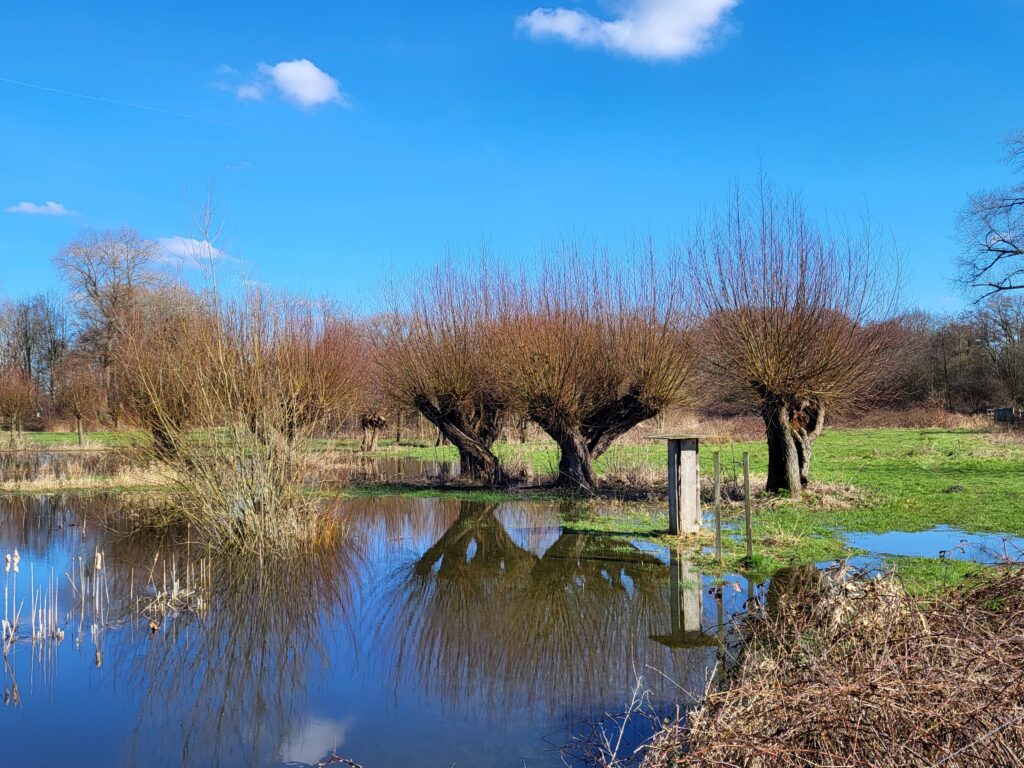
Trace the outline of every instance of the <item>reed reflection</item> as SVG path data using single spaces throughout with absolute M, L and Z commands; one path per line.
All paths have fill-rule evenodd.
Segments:
M 137 638 L 125 638 L 124 653 L 118 654 L 122 676 L 143 693 L 135 737 L 131 746 L 129 764 L 152 764 L 155 748 L 169 766 L 276 765 L 303 726 L 307 689 L 311 676 L 325 673 L 330 664 L 327 633 L 340 627 L 351 633 L 354 600 L 359 588 L 361 557 L 360 537 L 352 533 L 330 551 L 298 560 L 272 564 L 240 561 L 213 561 L 209 575 L 208 609 L 179 615 L 154 632 L 139 654 Z
M 353 636 L 353 614 L 365 563 L 366 537 L 360 528 L 346 525 L 331 549 L 292 560 L 213 559 L 180 539 L 119 531 L 113 499 L 24 499 L 7 500 L 0 512 L 0 544 L 5 549 L 50 556 L 44 572 L 37 561 L 34 579 L 53 585 L 54 627 L 61 628 L 60 637 L 23 632 L 2 659 L 7 703 L 33 708 L 33 698 L 52 690 L 58 648 L 77 653 L 117 688 L 130 693 L 130 707 L 137 707 L 136 722 L 123 762 L 129 765 L 275 765 L 307 752 L 325 738 L 325 724 L 309 720 L 304 704 L 311 677 L 328 669 L 328 633 L 340 630 Z M 24 680 L 43 681 L 44 687 L 26 699 Z M 28 556 L 18 576 L 27 592 Z M 54 551 L 66 554 L 55 567 Z

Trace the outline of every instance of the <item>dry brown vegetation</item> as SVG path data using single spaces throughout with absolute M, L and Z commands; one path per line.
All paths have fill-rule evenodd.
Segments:
M 893 350 L 894 327 L 887 321 L 895 309 L 899 286 L 891 269 L 890 255 L 879 248 L 873 232 L 866 228 L 858 237 L 840 237 L 811 223 L 798 198 L 779 198 L 765 181 L 747 194 L 737 190 L 724 211 L 713 214 L 695 230 L 688 247 L 695 297 L 703 319 L 698 333 L 709 374 L 724 391 L 747 399 L 761 409 L 769 444 L 768 490 L 796 493 L 807 483 L 812 445 L 824 426 L 827 411 L 869 402 L 878 392 Z
M 38 395 L 35 383 L 29 375 L 19 367 L 12 364 L 0 369 L 0 419 L 6 422 L 10 432 L 10 443 L 14 444 L 16 434 L 22 431 L 25 420 L 31 412 L 37 400 Z
M 604 454 L 614 441 L 638 425 L 659 415 L 664 409 L 695 398 L 692 343 L 685 301 L 672 264 L 658 257 L 649 241 L 632 257 L 615 261 L 603 253 L 586 255 L 572 242 L 546 260 L 536 276 L 524 274 L 518 281 L 504 283 L 499 330 L 503 355 L 497 359 L 495 384 L 512 408 L 540 426 L 560 447 L 557 485 L 592 492 L 598 485 L 592 462 Z
M 322 303 L 269 298 L 257 292 L 235 302 L 221 302 L 214 294 L 205 300 L 195 295 L 169 301 L 169 295 L 152 295 L 140 303 L 123 332 L 118 361 L 119 378 L 132 411 L 151 436 L 152 459 L 166 468 L 174 487 L 173 507 L 197 534 L 216 547 L 264 552 L 317 539 L 332 523 L 309 493 L 311 452 L 302 449 L 310 436 L 323 434 L 349 416 L 355 401 L 355 337 L 344 320 Z
M 738 670 L 723 691 L 711 693 L 702 706 L 691 714 L 688 727 L 680 723 L 665 730 L 647 755 L 646 768 L 677 766 L 817 767 L 904 766 L 1024 766 L 1024 570 L 1014 565 L 920 605 L 907 595 L 895 578 L 867 578 L 842 569 L 822 573 L 810 567 L 773 580 L 766 614 L 747 622 L 748 638 Z

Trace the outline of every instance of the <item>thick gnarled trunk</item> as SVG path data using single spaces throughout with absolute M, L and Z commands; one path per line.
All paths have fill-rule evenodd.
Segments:
M 470 410 L 455 400 L 442 399 L 436 402 L 427 398 L 418 398 L 415 403 L 417 408 L 459 452 L 461 475 L 467 479 L 480 480 L 494 484 L 502 483 L 505 479 L 501 465 L 491 449 L 501 430 L 504 413 L 500 408 L 487 404 L 478 404 Z
M 567 426 L 569 420 L 560 414 L 541 411 L 533 414 L 533 419 L 560 447 L 559 475 L 555 482 L 557 486 L 593 493 L 600 485 L 593 468 L 593 462 L 604 454 L 615 440 L 640 423 L 656 416 L 659 410 L 643 402 L 636 392 L 632 391 L 584 417 L 581 427 Z
M 364 414 L 360 419 L 360 425 L 362 432 L 361 452 L 374 453 L 377 447 L 379 432 L 387 427 L 387 419 L 379 414 Z
M 580 491 L 591 492 L 597 488 L 598 482 L 593 469 L 592 457 L 586 440 L 579 430 L 554 430 L 548 431 L 558 444 L 560 451 L 558 474 L 555 482 L 556 486 Z
M 824 409 L 819 405 L 806 400 L 795 403 L 788 398 L 776 396 L 766 396 L 762 408 L 768 446 L 768 476 L 765 489 L 770 493 L 788 492 L 796 496 L 808 484 L 810 459 L 814 440 L 820 435 L 824 425 Z

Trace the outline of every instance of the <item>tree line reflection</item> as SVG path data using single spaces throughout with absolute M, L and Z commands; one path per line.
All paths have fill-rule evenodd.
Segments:
M 184 545 L 119 531 L 110 525 L 110 500 L 8 499 L 0 511 L 0 550 L 19 549 L 40 563 L 102 550 L 102 611 L 77 587 L 64 587 L 59 600 L 74 631 L 69 639 L 84 663 L 108 669 L 116 689 L 138 703 L 134 734 L 125 748 L 127 763 L 182 765 L 275 765 L 311 731 L 308 693 L 311 683 L 350 685 L 353 675 L 403 701 L 432 701 L 497 722 L 503 712 L 571 719 L 617 706 L 641 674 L 663 702 L 684 701 L 701 693 L 723 659 L 724 622 L 742 601 L 723 602 L 709 595 L 700 575 L 679 555 L 616 536 L 561 531 L 552 505 L 504 505 L 435 500 L 365 499 L 341 504 L 345 533 L 331 551 L 274 565 L 210 559 Z M 138 613 L 140 598 L 166 582 L 170 562 L 177 574 L 201 574 L 202 600 L 148 621 Z M 360 711 L 356 692 L 344 692 L 345 710 L 329 713 L 342 723 Z M 94 559 L 81 556 L 82 584 L 96 578 Z

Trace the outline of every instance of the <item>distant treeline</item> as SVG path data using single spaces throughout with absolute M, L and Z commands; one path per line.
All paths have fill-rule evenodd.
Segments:
M 799 198 L 778 195 L 765 180 L 699 220 L 683 244 L 665 248 L 640 238 L 619 254 L 567 241 L 518 270 L 482 254 L 448 259 L 391 288 L 377 316 L 352 317 L 333 300 L 290 297 L 246 286 L 226 293 L 216 278 L 217 249 L 200 230 L 195 258 L 208 278 L 199 290 L 167 272 L 155 245 L 132 230 L 82 233 L 54 257 L 67 291 L 5 301 L 0 309 L 0 418 L 12 431 L 63 421 L 78 425 L 130 423 L 149 432 L 157 455 L 167 458 L 183 450 L 190 432 L 227 425 L 249 432 L 259 446 L 279 446 L 286 463 L 301 438 L 358 425 L 371 433 L 395 418 L 418 414 L 459 450 L 464 475 L 492 482 L 508 480 L 491 446 L 503 435 L 532 423 L 555 441 L 561 452 L 559 484 L 589 490 L 598 485 L 592 463 L 627 431 L 680 405 L 761 415 L 769 447 L 769 491 L 796 491 L 807 483 L 812 443 L 832 413 L 937 404 L 950 411 L 969 412 L 1024 402 L 1024 299 L 1003 290 L 956 316 L 900 313 L 898 264 L 875 230 L 833 232 L 810 221 Z

